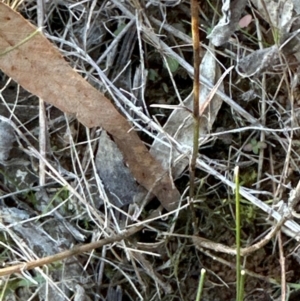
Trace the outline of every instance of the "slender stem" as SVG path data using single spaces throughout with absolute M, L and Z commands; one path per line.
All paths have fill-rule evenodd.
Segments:
M 198 288 L 196 299 L 196 301 L 200 301 L 201 295 L 203 290 L 204 282 L 206 271 L 203 267 L 201 270 L 201 272 Z
M 240 286 L 239 295 L 239 299 L 237 300 L 242 301 L 244 300 L 244 290 L 245 276 L 246 278 L 245 272 L 246 274 L 245 270 L 241 270 L 240 276 L 241 274 L 240 283 L 239 288 Z
M 236 188 L 235 191 L 236 211 L 236 300 L 240 301 L 241 292 L 243 289 L 241 286 L 241 254 L 240 233 L 240 227 L 241 223 L 240 218 L 240 205 L 239 184 L 239 168 L 240 167 L 236 166 L 234 171 Z
M 199 81 L 200 71 L 200 48 L 199 27 L 198 0 L 191 0 L 191 16 L 193 44 L 194 66 L 193 96 L 193 114 L 194 124 L 193 147 L 193 151 L 191 160 L 190 165 L 190 189 L 189 194 L 191 202 L 194 196 L 195 186 L 195 178 L 196 160 L 198 156 L 198 151 L 199 143 L 198 145 L 199 137 L 200 120 L 199 111 L 199 99 L 200 85 Z M 197 222 L 193 202 L 190 205 L 190 206 L 194 231 L 194 234 L 198 233 Z
M 286 300 L 287 291 L 286 288 L 287 287 L 286 282 L 286 271 L 285 262 L 286 262 L 284 254 L 283 245 L 281 234 L 279 231 L 277 237 L 278 237 L 279 255 L 279 259 L 281 270 L 281 300 L 284 301 Z

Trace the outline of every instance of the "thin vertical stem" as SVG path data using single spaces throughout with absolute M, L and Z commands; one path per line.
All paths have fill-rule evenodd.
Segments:
M 280 257 L 279 262 L 280 262 L 281 270 L 281 300 L 284 301 L 286 300 L 287 291 L 286 290 L 286 273 L 285 262 L 285 258 L 283 249 L 283 245 L 282 241 L 281 232 L 278 232 L 277 236 L 278 240 L 279 253 Z
M 201 299 L 201 295 L 203 291 L 204 283 L 204 282 L 206 271 L 203 267 L 201 270 L 201 271 L 199 283 L 197 292 L 196 301 L 200 301 Z
M 194 72 L 193 91 L 193 114 L 194 124 L 193 147 L 193 151 L 191 160 L 190 165 L 190 189 L 189 194 L 191 202 L 190 207 L 192 215 L 192 219 L 194 231 L 195 235 L 198 231 L 197 226 L 197 222 L 194 208 L 193 203 L 195 188 L 195 178 L 196 160 L 198 156 L 199 138 L 200 119 L 199 112 L 199 102 L 200 84 L 199 80 L 200 72 L 200 46 L 199 27 L 198 0 L 191 0 L 191 19 L 192 27 L 193 49 Z
M 239 183 L 239 168 L 237 165 L 234 170 L 235 183 L 236 187 L 235 189 L 236 217 L 236 296 L 238 301 L 240 301 L 241 292 L 243 289 L 241 286 L 241 256 L 240 251 L 241 247 L 240 238 L 240 231 L 241 233 L 240 227 L 241 223 L 240 218 L 240 204 Z

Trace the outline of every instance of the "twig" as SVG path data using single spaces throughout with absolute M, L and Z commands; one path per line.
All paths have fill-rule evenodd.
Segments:
M 281 270 L 281 301 L 285 301 L 286 299 L 286 276 L 285 259 L 283 249 L 283 247 L 281 233 L 279 232 L 277 236 L 278 240 L 279 253 L 280 257 L 279 262 L 280 262 Z
M 265 276 L 260 275 L 251 271 L 247 269 L 243 269 L 244 272 L 248 275 L 257 279 L 259 279 L 265 282 L 273 283 L 274 284 L 278 285 L 278 282 L 273 278 L 272 278 Z M 233 269 L 235 269 L 235 264 L 232 263 L 227 261 L 224 259 L 213 254 L 206 250 L 201 250 L 204 254 L 210 257 L 215 261 L 217 261 Z
M 9 275 L 13 273 L 20 273 L 23 271 L 28 270 L 58 261 L 86 252 L 99 248 L 105 245 L 124 240 L 125 239 L 131 236 L 135 233 L 141 230 L 145 225 L 141 225 L 129 229 L 120 234 L 110 237 L 98 241 L 83 245 L 77 246 L 69 250 L 53 255 L 42 258 L 34 261 L 21 263 L 16 265 L 0 269 L 0 277 L 2 276 Z
M 196 236 L 193 236 L 192 238 L 195 245 L 198 249 L 201 248 L 205 248 L 219 252 L 225 253 L 231 255 L 236 255 L 236 248 L 232 248 L 219 243 L 216 243 L 211 241 L 207 239 Z M 249 247 L 243 248 L 240 249 L 240 252 L 241 256 L 246 256 L 263 247 L 271 240 L 280 229 L 281 227 L 287 219 L 286 217 L 283 217 L 263 239 L 257 243 Z

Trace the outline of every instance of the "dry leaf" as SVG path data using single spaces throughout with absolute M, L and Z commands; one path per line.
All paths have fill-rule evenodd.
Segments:
M 143 186 L 155 194 L 167 210 L 175 209 L 180 198 L 180 194 L 174 186 L 167 173 L 161 166 L 149 153 L 147 149 L 134 131 L 130 131 L 131 127 L 125 118 L 120 114 L 106 97 L 89 84 L 69 66 L 60 53 L 42 34 L 38 33 L 19 46 L 22 41 L 35 32 L 36 28 L 27 21 L 19 14 L 4 4 L 0 2 L 0 54 L 13 47 L 19 45 L 11 51 L 0 57 L 0 68 L 7 74 L 27 90 L 67 113 L 76 114 L 79 121 L 88 127 L 101 126 L 112 135 L 135 179 Z
M 231 2 L 230 0 L 223 0 L 223 4 L 222 9 L 223 16 L 218 23 L 213 29 L 211 33 L 207 36 L 211 41 L 214 46 L 220 46 L 228 41 L 233 32 L 238 28 L 239 21 L 246 5 L 247 1 L 245 0 L 235 0 Z
M 39 220 L 29 221 L 34 213 L 21 206 L 19 208 L 9 207 L 3 202 L 0 207 L 0 211 L 2 222 L 11 225 L 12 229 L 17 237 L 22 237 L 22 242 L 27 244 L 25 245 L 37 254 L 35 255 L 40 257 L 53 255 L 60 252 L 60 251 L 69 249 L 76 241 L 70 233 L 69 229 L 65 226 L 69 224 L 68 221 L 55 217 L 45 223 Z M 68 287 L 74 289 L 77 281 L 75 280 L 82 271 L 79 263 L 71 258 L 69 258 L 66 263 L 68 268 L 61 271 L 55 269 L 49 270 L 49 275 L 61 283 L 60 288 L 64 287 L 63 279 L 75 279 L 72 282 L 68 283 Z M 46 300 L 45 295 L 47 292 L 47 296 L 52 296 L 47 300 L 65 300 L 57 289 L 51 286 L 46 288 L 45 284 L 42 284 L 39 290 L 39 298 L 36 300 Z M 38 204 L 45 203 L 49 204 L 50 202 L 47 195 L 42 192 L 37 195 Z M 63 241 L 59 246 L 56 240 Z M 26 225 L 21 222 L 27 220 Z M 20 240 L 20 238 L 16 238 L 16 242 Z M 78 241 L 82 241 L 85 239 L 81 239 Z
M 300 14 L 300 4 L 299 0 L 293 0 L 292 2 L 294 6 L 294 9 L 297 14 Z
M 98 149 L 95 160 L 95 164 L 99 175 L 107 191 L 110 200 L 115 206 L 119 207 L 136 202 L 140 202 L 147 195 L 147 191 L 136 183 L 136 182 L 129 170 L 124 164 L 124 160 L 122 154 L 114 142 L 110 138 L 105 131 L 102 131 L 100 136 Z
M 279 52 L 277 45 L 272 46 L 267 48 L 257 50 L 241 59 L 239 61 L 236 67 L 236 71 L 243 77 L 250 77 L 255 75 L 258 76 L 267 71 L 273 71 L 273 67 L 280 63 Z
M 265 72 L 275 72 L 279 70 L 278 68 L 281 64 L 280 53 L 286 56 L 286 60 L 288 63 L 288 56 L 292 54 L 296 56 L 299 51 L 298 29 L 300 25 L 298 17 L 293 17 L 294 13 L 294 3 L 290 0 L 283 1 L 265 0 L 263 2 L 260 0 L 250 0 L 256 7 L 259 12 L 264 18 L 274 30 L 274 32 L 280 37 L 279 46 L 277 44 L 267 48 L 257 50 L 239 60 L 236 69 L 239 74 L 244 77 L 258 76 Z
M 3 162 L 7 160 L 9 156 L 9 154 L 12 148 L 13 144 L 13 143 L 15 140 L 15 135 L 13 129 L 10 124 L 1 120 L 0 121 L 0 162 Z
M 170 116 L 164 127 L 164 131 L 174 138 L 178 142 L 185 146 L 192 147 L 193 141 L 194 121 L 191 113 L 193 100 L 193 93 L 184 102 L 184 104 L 189 110 L 182 108 L 175 109 Z M 166 139 L 164 134 L 159 134 L 157 138 L 154 142 L 150 150 L 151 154 L 160 161 L 164 168 L 168 168 L 169 161 L 168 157 L 173 156 L 172 161 L 173 166 L 172 170 L 174 178 L 179 177 L 188 164 L 188 158 L 178 160 L 180 158 L 181 154 L 175 150 L 171 151 L 169 147 L 159 142 Z M 200 136 L 204 136 L 211 129 L 223 101 L 218 95 L 214 95 L 213 99 L 210 102 L 204 114 L 200 119 Z M 217 80 L 221 77 L 221 72 L 213 54 L 213 47 L 211 47 L 211 51 L 207 51 L 202 60 L 200 67 L 201 75 L 207 78 L 211 83 L 215 84 Z M 204 105 L 210 92 L 210 89 L 203 85 L 200 90 L 200 108 Z M 224 89 L 222 83 L 219 90 L 223 91 Z M 173 163 L 177 160 L 180 162 Z
M 290 0 L 280 1 L 268 0 L 264 0 L 264 4 L 263 5 L 261 0 L 251 0 L 251 1 L 257 8 L 259 12 L 264 18 L 267 22 L 269 19 L 272 24 L 268 24 L 271 26 L 279 29 L 280 30 L 288 24 L 292 18 L 294 6 L 292 1 Z

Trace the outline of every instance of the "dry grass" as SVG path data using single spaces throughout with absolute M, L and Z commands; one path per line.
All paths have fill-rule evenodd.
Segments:
M 1 277 L 2 294 L 0 300 L 76 300 L 195 300 L 201 267 L 207 270 L 203 300 L 232 300 L 235 295 L 235 257 L 226 251 L 217 252 L 214 243 L 231 247 L 235 245 L 234 187 L 233 170 L 236 165 L 240 166 L 242 209 L 242 246 L 247 247 L 263 240 L 275 221 L 280 221 L 286 210 L 293 210 L 293 214 L 282 229 L 256 251 L 244 257 L 246 276 L 245 295 L 247 300 L 258 298 L 280 298 L 286 281 L 287 295 L 297 290 L 299 257 L 297 249 L 299 226 L 297 222 L 299 165 L 298 86 L 297 71 L 286 52 L 282 51 L 283 58 L 275 73 L 265 72 L 253 77 L 243 77 L 234 68 L 222 81 L 226 91 L 215 90 L 224 102 L 210 131 L 200 138 L 200 153 L 197 161 L 196 186 L 194 205 L 201 235 L 210 241 L 212 248 L 202 246 L 195 248 L 190 236 L 193 230 L 187 198 L 189 179 L 187 167 L 175 182 L 182 195 L 181 207 L 174 212 L 153 214 L 160 204 L 155 200 L 147 204 L 132 204 L 119 209 L 114 202 L 97 170 L 95 155 L 99 146 L 101 129 L 88 129 L 79 124 L 74 117 L 63 113 L 30 95 L 2 74 L 0 121 L 10 124 L 16 136 L 9 160 L 4 160 L 0 166 L 1 176 L 1 262 L 6 266 L 27 262 L 71 250 L 66 259 L 27 271 Z M 165 109 L 181 105 L 192 89 L 192 41 L 190 37 L 190 14 L 188 1 L 79 1 L 64 0 L 59 2 L 49 0 L 43 8 L 34 1 L 20 1 L 13 3 L 25 17 L 43 28 L 44 33 L 61 51 L 67 61 L 92 85 L 106 94 L 140 134 L 141 139 L 150 146 L 159 133 L 169 137 L 161 142 L 180 155 L 178 161 L 190 160 L 191 146 L 167 134 L 162 126 L 171 112 Z M 212 50 L 223 73 L 255 50 L 275 43 L 267 32 L 269 27 L 252 7 L 258 21 L 232 36 L 226 44 L 214 51 L 206 39 L 207 33 L 213 26 L 220 8 L 213 0 L 211 5 L 202 2 L 200 9 L 202 53 Z M 119 239 L 85 250 L 75 257 L 72 249 L 75 245 L 91 243 L 115 237 Z M 146 227 L 127 236 L 125 230 L 141 224 Z M 212 88 L 214 84 L 201 75 L 201 85 Z M 169 157 L 164 164 L 169 167 L 173 157 Z M 294 204 L 287 206 L 281 204 L 289 201 Z M 151 107 L 154 103 L 165 106 Z M 145 221 L 152 213 L 153 219 Z

